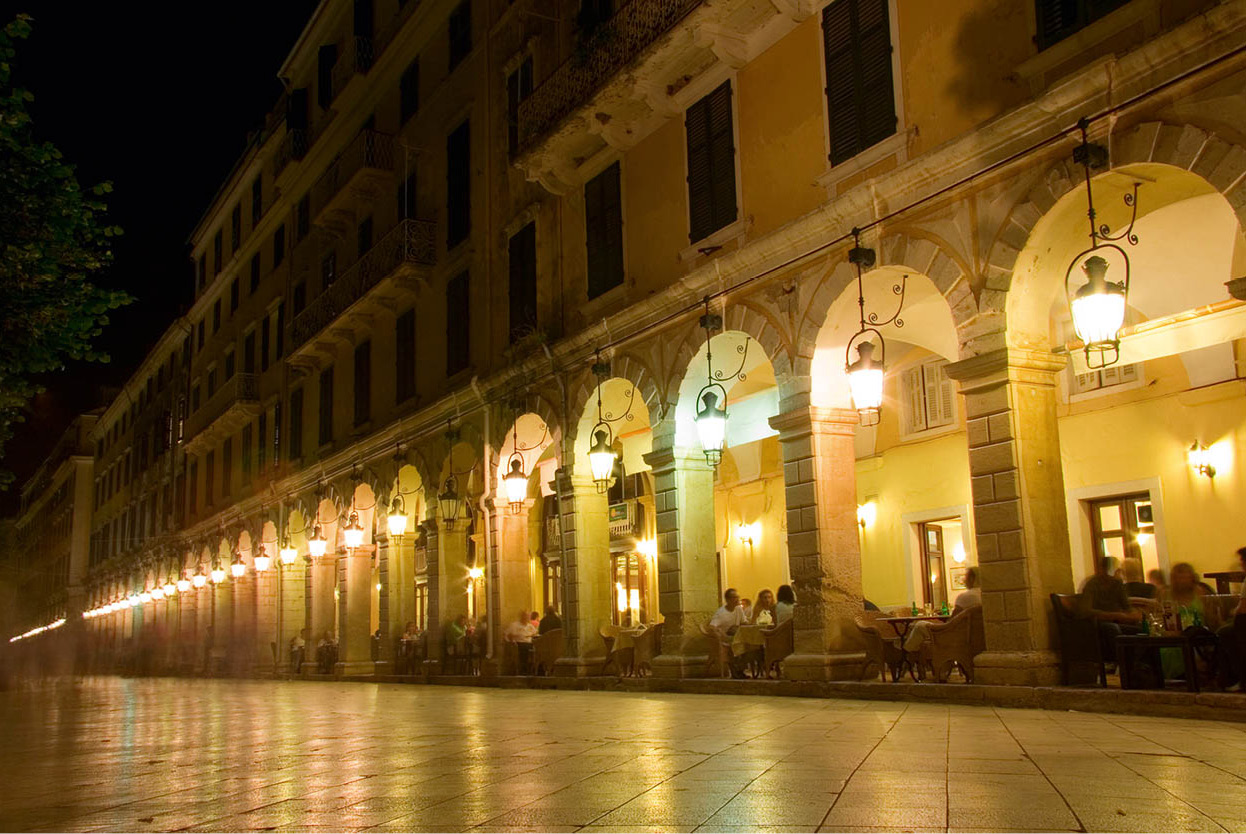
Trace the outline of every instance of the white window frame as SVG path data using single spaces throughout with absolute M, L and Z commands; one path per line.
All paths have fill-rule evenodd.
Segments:
M 905 378 L 908 373 L 916 369 L 942 364 L 945 368 L 951 362 L 942 356 L 932 355 L 904 365 L 896 371 L 900 417 L 900 436 L 901 442 L 912 440 L 925 440 L 956 432 L 960 429 L 960 410 L 956 387 L 950 377 L 945 376 L 945 382 L 950 390 L 951 418 L 947 424 L 926 428 L 915 429 L 910 426 L 909 407 Z M 922 387 L 923 409 L 923 418 L 930 411 L 926 399 L 924 382 Z

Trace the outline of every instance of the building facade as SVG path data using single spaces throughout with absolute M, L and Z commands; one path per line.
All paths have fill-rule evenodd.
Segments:
M 1207 572 L 1230 567 L 1245 490 L 1235 460 L 1246 424 L 1243 379 L 1242 225 L 1246 3 L 1193 0 L 1115 2 L 855 0 L 636 0 L 612 2 L 325 0 L 279 71 L 288 89 L 194 231 L 195 305 L 148 360 L 138 404 L 116 402 L 99 422 L 96 470 L 103 479 L 157 423 L 170 428 L 146 459 L 159 471 L 99 506 L 87 623 L 102 657 L 195 670 L 249 672 L 285 665 L 295 635 L 336 636 L 342 673 L 384 669 L 408 621 L 427 629 L 430 658 L 440 656 L 444 624 L 462 615 L 485 621 L 490 662 L 508 669 L 501 629 L 521 610 L 560 609 L 567 638 L 559 673 L 596 674 L 605 626 L 663 622 L 655 675 L 702 675 L 708 647 L 702 629 L 728 585 L 745 594 L 790 583 L 799 598 L 788 678 L 855 678 L 862 666 L 854 619 L 866 598 L 882 606 L 943 603 L 976 564 L 982 577 L 987 649 L 976 664 L 984 682 L 1044 683 L 1055 678 L 1049 594 L 1071 592 L 1101 554 L 1162 570 L 1184 560 Z M 1107 254 L 1109 281 L 1128 284 L 1120 325 L 1106 349 L 1069 312 L 1090 255 Z M 880 409 L 869 409 L 846 372 L 867 340 L 885 365 Z M 594 475 L 592 453 L 613 452 L 612 470 Z

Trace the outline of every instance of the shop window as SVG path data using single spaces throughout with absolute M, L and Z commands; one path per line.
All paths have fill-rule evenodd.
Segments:
M 560 558 L 544 558 L 542 562 L 543 588 L 543 597 L 545 607 L 553 606 L 555 610 L 561 613 L 562 609 L 561 589 L 562 585 L 562 567 Z
M 901 394 L 904 406 L 905 433 L 910 434 L 954 424 L 956 418 L 954 385 L 946 373 L 947 361 L 942 359 L 922 363 L 904 370 L 901 376 Z
M 835 0 L 823 10 L 822 22 L 827 85 L 826 89 L 830 137 L 830 159 L 833 166 L 848 160 L 895 133 L 897 123 L 892 73 L 892 48 L 888 9 L 889 0 Z
M 427 583 L 416 583 L 415 588 L 415 621 L 418 628 L 422 631 L 427 629 L 428 621 L 427 617 L 428 607 L 428 587 Z
M 727 81 L 690 107 L 686 113 L 689 206 L 690 210 L 690 240 L 696 242 L 735 221 L 739 215 L 736 196 L 735 155 L 730 81 Z

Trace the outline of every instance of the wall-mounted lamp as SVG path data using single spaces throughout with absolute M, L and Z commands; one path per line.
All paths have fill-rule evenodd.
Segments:
M 953 561 L 958 564 L 962 564 L 966 561 L 967 557 L 966 551 L 963 542 L 959 541 L 953 545 L 952 555 Z
M 857 510 L 857 520 L 859 525 L 863 530 L 874 525 L 877 515 L 877 508 L 876 501 L 872 498 L 867 500 L 862 504 L 858 505 Z
M 736 532 L 736 537 L 740 542 L 748 545 L 751 554 L 760 537 L 761 527 L 760 522 L 753 522 L 751 523 L 741 523 L 737 525 Z
M 468 569 L 468 573 L 469 579 L 473 581 L 479 581 L 483 576 L 483 570 L 479 567 L 474 566 Z
M 1197 474 L 1204 475 L 1210 478 L 1214 478 L 1216 472 L 1209 449 L 1196 440 L 1188 450 L 1187 455 L 1188 463 Z
M 636 542 L 636 551 L 642 555 L 650 559 L 656 558 L 657 552 L 656 539 L 650 538 L 640 540 Z

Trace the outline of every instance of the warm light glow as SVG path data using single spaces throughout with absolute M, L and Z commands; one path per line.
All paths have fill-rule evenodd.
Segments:
M 1187 455 L 1189 465 L 1196 473 L 1213 479 L 1216 472 L 1210 449 L 1196 440 L 1188 450 Z
M 754 522 L 752 523 L 740 523 L 736 529 L 736 536 L 742 543 L 746 543 L 751 546 L 755 545 L 760 538 L 761 526 L 760 522 Z
M 233 578 L 242 578 L 245 574 L 247 568 L 240 558 L 238 558 L 230 564 L 230 572 Z
M 142 604 L 146 604 L 152 602 L 152 596 L 150 592 L 145 590 L 138 595 L 139 603 Z
M 502 480 L 511 512 L 517 515 L 522 509 L 523 503 L 527 496 L 528 479 L 523 470 L 523 460 L 517 455 L 510 460 L 510 470 Z
M 876 346 L 871 342 L 864 341 L 857 345 L 858 360 L 848 365 L 845 370 L 848 377 L 850 390 L 854 408 L 858 411 L 859 421 L 862 426 L 869 426 L 878 424 L 883 397 L 884 374 L 885 368 L 883 364 L 872 357 Z
M 408 517 L 405 512 L 405 507 L 400 496 L 396 496 L 393 500 L 389 514 L 387 518 L 387 529 L 389 536 L 394 537 L 401 536 L 405 533 L 408 522 Z
M 347 526 L 343 529 L 343 535 L 345 544 L 348 549 L 356 549 L 362 546 L 365 532 L 359 520 L 358 513 L 352 511 L 349 518 Z
M 163 587 L 166 597 L 172 596 L 177 590 L 177 584 L 172 574 L 170 574 Z
M 1136 540 L 1139 545 L 1145 546 L 1151 543 L 1153 539 L 1153 534 L 1146 532 L 1141 532 L 1136 535 Z
M 701 393 L 701 404 L 695 419 L 698 435 L 708 463 L 712 466 L 717 466 L 720 461 L 725 442 L 727 414 L 725 409 L 718 406 L 718 394 L 711 390 Z
M 628 596 L 627 591 L 622 584 L 616 582 L 616 607 L 620 612 L 626 610 L 628 606 Z
M 261 544 L 254 558 L 254 567 L 257 573 L 262 573 L 267 571 L 271 565 L 271 558 L 267 553 L 265 546 Z
M 176 585 L 177 590 L 182 593 L 186 593 L 190 591 L 192 587 L 192 582 L 184 577 L 177 580 Z
M 589 461 L 593 479 L 599 492 L 605 492 L 608 488 L 612 478 L 617 456 L 608 443 L 608 432 L 604 429 L 597 429 L 594 434 L 594 441 L 588 453 Z
M 639 612 L 639 589 L 631 589 L 629 592 L 629 608 L 634 612 Z
M 212 568 L 210 575 L 211 580 L 215 585 L 223 582 L 226 577 L 226 571 L 218 564 Z
M 966 551 L 963 542 L 959 541 L 954 544 L 952 554 L 953 561 L 959 564 L 965 562 L 967 557 Z
M 1126 307 L 1125 291 L 1123 285 L 1105 280 L 1108 265 L 1106 260 L 1096 255 L 1089 258 L 1082 266 L 1088 280 L 1075 294 L 1070 304 L 1074 329 L 1078 337 L 1087 347 L 1099 347 L 1114 346 L 1119 340 L 1119 332 L 1124 322 Z
M 151 599 L 157 601 L 161 600 L 166 596 L 162 586 L 155 586 L 150 592 Z
M 191 580 L 193 587 L 197 589 L 205 586 L 208 578 L 202 566 L 200 566 L 199 571 L 192 576 Z
M 378 592 L 382 590 L 382 583 L 377 582 L 379 583 L 376 583 L 375 588 Z
M 279 550 L 279 558 L 282 565 L 291 565 L 296 561 L 298 553 L 296 548 L 292 547 L 287 540 Z
M 877 509 L 876 502 L 872 499 L 870 499 L 857 507 L 857 518 L 859 525 L 863 528 L 869 527 L 873 525 L 877 516 Z
M 473 566 L 468 571 L 469 578 L 473 581 L 479 581 L 483 576 L 483 571 L 480 567 Z
M 309 554 L 314 558 L 319 558 L 325 555 L 327 548 L 327 541 L 321 531 L 321 527 L 318 523 L 314 528 L 312 536 L 308 541 L 308 546 Z
M 657 548 L 656 539 L 651 538 L 647 538 L 638 541 L 636 545 L 636 551 L 642 555 L 650 559 L 656 558 L 657 554 Z

